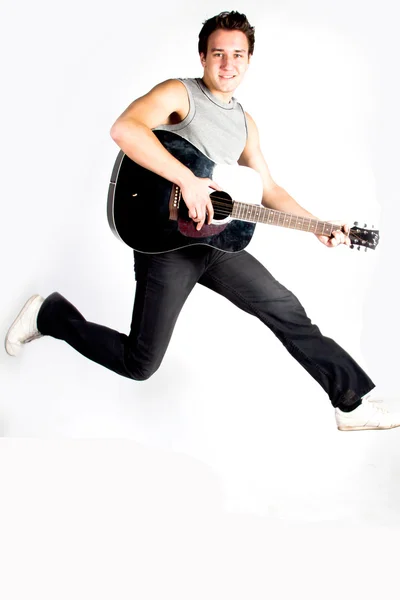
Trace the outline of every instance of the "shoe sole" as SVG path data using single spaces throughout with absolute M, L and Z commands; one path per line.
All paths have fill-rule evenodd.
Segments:
M 13 349 L 13 344 L 9 343 L 9 337 L 12 332 L 13 328 L 15 327 L 19 320 L 30 306 L 34 300 L 41 296 L 37 294 L 29 298 L 24 305 L 13 322 L 8 331 L 5 338 L 5 349 L 7 353 L 11 356 L 16 356 L 16 353 L 12 351 Z
M 400 426 L 400 424 L 395 424 L 397 425 L 389 426 L 368 427 L 357 427 L 345 426 L 339 427 L 338 425 L 337 429 L 341 431 L 355 431 L 376 430 L 383 430 L 392 429 Z

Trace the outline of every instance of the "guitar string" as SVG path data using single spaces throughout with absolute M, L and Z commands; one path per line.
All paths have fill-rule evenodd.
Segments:
M 249 206 L 253 209 L 261 209 L 264 214 L 273 211 L 274 215 L 279 214 L 278 221 L 281 216 L 293 218 L 300 219 L 302 220 L 303 224 L 310 222 L 320 223 L 326 225 L 333 225 L 326 221 L 321 221 L 317 219 L 312 219 L 305 217 L 297 216 L 293 214 L 280 211 L 277 211 L 273 209 L 269 209 L 260 205 L 255 205 L 243 203 L 237 203 L 243 206 Z M 219 212 L 224 215 L 228 216 L 233 213 L 226 205 L 224 202 L 212 202 L 213 206 L 220 207 Z M 223 198 L 214 196 L 212 200 L 218 199 L 227 200 Z
M 321 221 L 317 219 L 312 219 L 305 217 L 298 216 L 290 213 L 286 213 L 282 211 L 278 211 L 264 207 L 260 205 L 254 204 L 248 204 L 244 202 L 232 201 L 242 206 L 249 206 L 253 208 L 260 209 L 264 212 L 273 211 L 275 214 L 288 216 L 291 218 L 302 219 L 304 225 L 305 221 L 320 223 L 322 224 L 333 225 L 328 221 Z M 232 214 L 232 212 L 226 205 L 227 199 L 223 197 L 217 196 L 210 196 L 212 201 L 213 206 L 222 207 L 219 208 L 219 212 L 224 215 L 228 216 Z M 356 237 L 361 240 L 362 238 L 353 233 L 354 237 Z M 222 202 L 214 202 L 214 200 L 222 200 Z
M 365 240 L 361 237 L 354 233 L 350 232 L 353 239 L 349 239 L 353 242 L 358 241 L 362 243 L 364 241 L 370 246 L 374 246 L 378 245 L 374 242 L 369 242 Z M 327 232 L 321 231 L 322 232 L 315 231 L 311 232 L 317 235 L 327 235 Z M 309 230 L 307 229 L 292 228 L 290 229 L 294 229 L 302 231 L 309 232 Z M 218 223 L 214 223 L 213 225 L 218 226 Z M 206 223 L 204 223 L 204 225 L 209 225 Z M 272 224 L 270 223 L 264 223 L 267 224 Z
M 272 210 L 274 213 L 274 218 L 278 213 L 278 225 L 284 226 L 284 224 L 279 222 L 281 215 L 288 216 L 292 219 L 293 218 L 297 219 L 301 219 L 300 223 L 295 224 L 303 226 L 306 229 L 302 229 L 302 227 L 290 227 L 288 228 L 305 231 L 309 231 L 309 226 L 308 222 L 320 223 L 321 224 L 319 228 L 325 228 L 327 225 L 332 226 L 332 232 L 334 229 L 334 224 L 327 221 L 320 221 L 316 219 L 310 219 L 306 217 L 297 216 L 290 213 L 286 213 L 272 209 L 260 207 L 266 211 Z M 221 206 L 225 210 L 219 209 L 219 214 L 229 216 L 232 214 L 232 210 L 227 209 L 225 204 L 216 202 L 212 204 L 218 207 Z M 362 241 L 364 239 L 362 237 L 353 232 L 350 232 L 353 237 L 358 240 Z M 256 222 L 261 222 L 265 224 L 276 224 L 266 221 L 262 220 Z M 323 231 L 317 235 L 322 235 L 328 233 Z M 248 205 L 253 206 L 258 208 L 258 205 Z M 240 204 L 244 205 L 247 203 L 242 203 Z M 366 242 L 370 244 L 373 242 Z
M 292 218 L 301 219 L 305 222 L 306 221 L 321 223 L 332 225 L 329 221 L 321 221 L 321 220 L 298 216 L 291 213 L 286 213 L 282 211 L 278 211 L 274 209 L 270 209 L 261 205 L 255 204 L 250 204 L 243 202 L 235 201 L 231 201 L 241 206 L 248 206 L 254 209 L 261 209 L 263 213 L 271 211 L 275 213 L 275 214 L 287 216 Z M 224 208 L 222 214 L 230 215 L 232 212 L 226 205 L 226 198 L 221 197 L 217 196 L 212 196 L 212 204 L 216 206 Z M 214 202 L 214 200 L 222 200 L 222 202 Z
M 260 205 L 255 205 L 244 203 L 237 203 L 243 206 L 249 206 L 256 209 L 262 209 L 262 213 L 263 212 L 273 211 L 274 215 L 278 214 L 278 224 L 281 215 L 288 216 L 291 218 L 301 219 L 300 224 L 306 227 L 306 222 L 310 222 L 321 223 L 324 228 L 327 225 L 333 226 L 330 222 L 326 221 L 320 221 L 316 219 L 310 219 L 306 217 L 297 216 L 290 213 L 285 213 L 281 211 L 277 211 L 273 209 L 269 209 Z M 212 196 L 212 202 L 213 206 L 219 207 L 219 214 L 226 216 L 230 216 L 233 212 L 226 205 L 226 198 L 221 197 L 217 196 Z M 351 232 L 351 234 L 356 240 L 363 241 L 361 236 Z M 306 231 L 306 229 L 295 227 L 290 227 L 293 229 Z M 323 231 L 317 235 L 323 235 L 327 233 Z M 264 221 L 257 221 L 260 222 L 264 222 L 264 224 L 272 224 Z M 214 200 L 222 200 L 222 202 L 214 202 Z M 372 242 L 366 242 L 370 244 Z M 283 224 L 280 225 L 284 226 Z
M 350 233 L 353 238 L 353 242 L 357 240 L 361 242 L 363 241 L 363 238 L 355 233 L 351 232 Z M 304 228 L 300 227 L 290 227 L 288 228 L 298 230 L 302 231 L 309 232 L 309 230 L 306 225 L 303 224 Z M 311 233 L 315 233 L 318 235 L 326 235 L 330 232 L 325 232 L 323 228 L 321 231 L 316 230 Z M 229 216 L 232 214 L 231 211 L 220 211 L 219 214 Z M 261 222 L 265 224 L 270 224 L 274 225 L 275 223 L 271 222 L 259 221 L 257 222 Z M 364 241 L 370 245 L 377 245 L 373 243 L 375 242 L 367 242 L 365 239 Z M 322 223 L 326 223 L 330 225 L 333 225 L 328 222 L 321 222 L 314 220 L 315 222 Z M 284 225 L 279 223 L 276 224 L 283 226 L 284 228 Z M 246 220 L 244 219 L 240 219 L 240 217 L 239 216 L 239 220 Z M 219 225 L 217 224 L 213 224 L 217 226 Z
M 278 222 L 282 215 L 285 217 L 300 219 L 300 223 L 296 223 L 308 227 L 313 222 L 317 223 L 321 223 L 324 228 L 327 225 L 332 225 L 331 223 L 324 221 L 320 221 L 316 219 L 311 219 L 304 217 L 294 215 L 290 213 L 286 213 L 278 211 L 257 205 L 248 205 L 256 209 L 261 208 L 264 214 L 271 210 L 274 214 L 274 218 L 278 214 Z M 226 205 L 225 203 L 217 202 L 213 202 L 213 206 L 219 207 L 219 214 L 226 216 L 231 216 L 232 212 Z M 247 204 L 245 203 L 240 203 L 242 206 Z M 291 227 L 294 229 L 298 229 L 298 227 Z M 264 221 L 257 221 L 262 222 L 267 223 Z M 213 196 L 213 201 L 215 198 Z M 223 198 L 220 199 L 224 200 Z
M 266 213 L 271 211 L 275 214 L 287 216 L 291 218 L 301 219 L 304 223 L 307 221 L 331 225 L 333 224 L 328 221 L 321 221 L 321 220 L 298 216 L 291 213 L 286 213 L 282 211 L 278 211 L 274 209 L 270 209 L 257 204 L 248 204 L 244 202 L 232 201 L 232 203 L 234 202 L 241 206 L 249 206 L 253 209 L 259 209 Z M 232 212 L 226 205 L 226 198 L 221 197 L 217 196 L 212 196 L 212 202 L 213 206 L 221 207 L 220 210 L 223 214 L 228 215 L 232 214 Z M 224 201 L 222 202 L 213 202 L 215 199 Z M 225 210 L 221 211 L 221 209 L 222 208 Z

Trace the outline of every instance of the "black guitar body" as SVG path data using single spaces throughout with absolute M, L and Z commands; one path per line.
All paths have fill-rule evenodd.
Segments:
M 195 244 L 204 244 L 228 252 L 237 252 L 246 247 L 250 241 L 256 224 L 235 219 L 221 225 L 216 224 L 204 225 L 200 232 L 196 231 L 194 222 L 189 218 L 186 205 L 181 198 L 176 218 L 171 218 L 171 193 L 176 186 L 167 180 L 140 166 L 120 151 L 115 162 L 109 187 L 107 209 L 109 225 L 117 237 L 132 248 L 145 253 L 162 253 Z M 174 133 L 165 131 L 153 131 L 158 139 L 169 152 L 192 171 L 196 176 L 212 178 L 215 164 L 192 144 Z M 214 220 L 221 220 L 227 217 L 226 207 L 219 216 L 218 209 L 214 204 Z

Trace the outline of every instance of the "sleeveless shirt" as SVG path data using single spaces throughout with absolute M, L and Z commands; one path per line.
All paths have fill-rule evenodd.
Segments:
M 236 164 L 245 146 L 247 138 L 247 125 L 245 113 L 240 103 L 233 96 L 229 103 L 223 103 L 211 93 L 200 78 L 178 78 L 186 87 L 190 106 L 189 112 L 182 122 L 175 124 L 157 126 L 154 130 L 164 130 L 173 132 L 190 142 L 215 163 L 226 164 Z

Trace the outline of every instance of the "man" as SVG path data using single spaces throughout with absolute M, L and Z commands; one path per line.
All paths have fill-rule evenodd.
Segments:
M 290 352 L 326 391 L 335 409 L 337 427 L 342 430 L 385 429 L 400 426 L 400 417 L 394 417 L 368 394 L 374 387 L 373 382 L 349 355 L 331 339 L 324 337 L 316 326 L 312 324 L 296 297 L 284 287 L 248 252 L 226 253 L 208 246 L 195 245 L 163 254 L 142 254 L 135 251 L 136 294 L 129 336 L 87 321 L 66 299 L 56 292 L 45 299 L 35 295 L 26 303 L 7 334 L 6 349 L 9 354 L 16 355 L 23 344 L 43 335 L 48 335 L 64 340 L 85 356 L 121 375 L 137 380 L 148 379 L 160 366 L 182 306 L 197 282 L 228 298 L 240 308 L 257 317 L 272 330 Z M 199 230 L 214 217 L 208 188 L 219 189 L 218 182 L 198 177 L 168 152 L 153 133 L 154 129 L 168 129 L 190 141 L 215 162 L 244 165 L 259 171 L 263 184 L 263 205 L 278 210 L 315 219 L 273 180 L 260 149 L 258 131 L 253 119 L 242 108 L 233 95 L 248 70 L 254 48 L 254 31 L 244 14 L 225 12 L 204 22 L 199 37 L 199 51 L 203 72 L 202 79 L 168 80 L 154 87 L 150 92 L 134 101 L 117 120 L 111 130 L 111 136 L 128 157 L 180 187 L 191 218 Z M 324 245 L 331 247 L 349 243 L 348 225 L 333 232 L 332 237 L 316 236 Z

